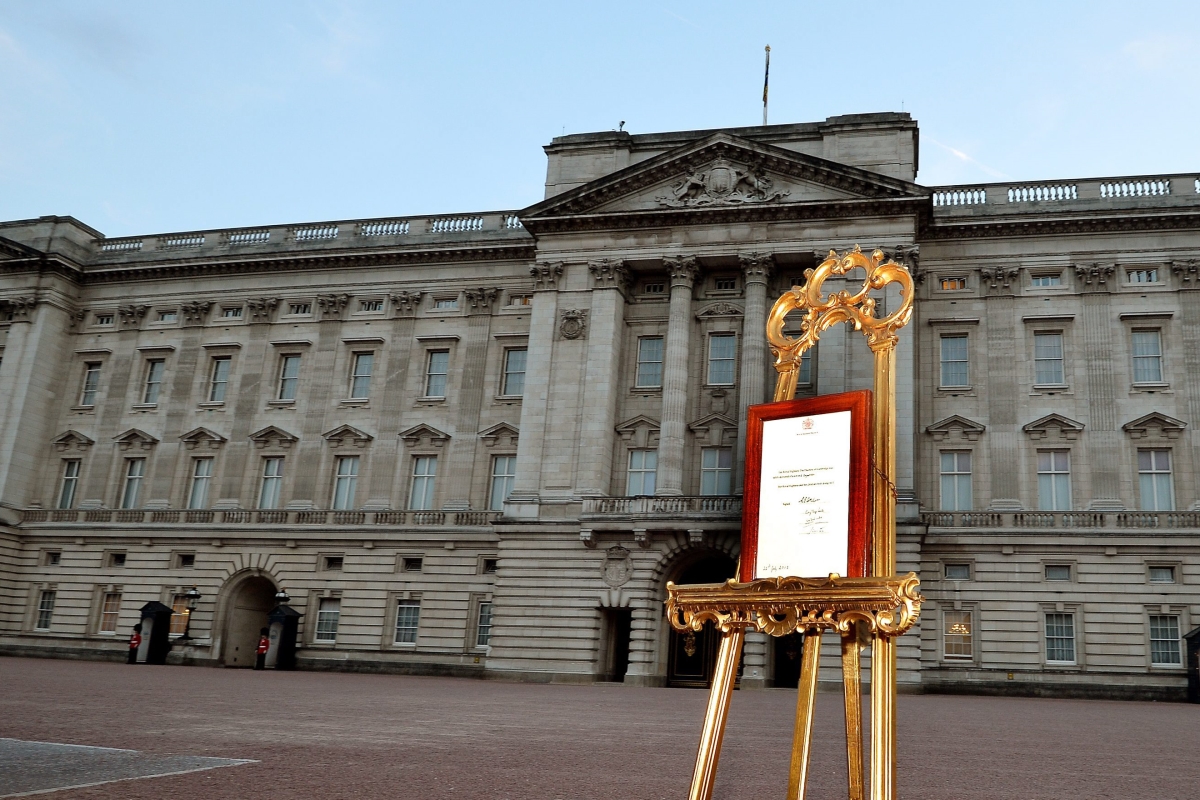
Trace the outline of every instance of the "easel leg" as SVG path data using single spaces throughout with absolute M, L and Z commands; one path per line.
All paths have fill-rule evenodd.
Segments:
M 849 786 L 848 800 L 864 800 L 860 655 L 861 650 L 859 640 L 857 624 L 852 624 L 849 631 L 841 637 L 843 682 L 844 690 Z
M 720 751 L 730 703 L 745 638 L 745 629 L 736 628 L 730 632 L 722 635 L 718 652 L 710 695 L 703 726 L 688 800 L 710 800 L 713 789 Z
M 812 726 L 819 667 L 819 659 L 821 636 L 820 631 L 807 631 L 804 636 L 802 656 L 802 666 L 797 703 L 795 727 L 787 796 L 788 800 L 803 800 L 806 788 L 807 771 L 812 735 Z
M 872 708 L 871 721 L 871 800 L 893 800 L 895 788 L 896 702 L 896 661 L 895 640 L 876 635 L 873 641 L 871 699 Z

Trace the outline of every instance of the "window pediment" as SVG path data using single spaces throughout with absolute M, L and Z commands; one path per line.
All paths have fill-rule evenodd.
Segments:
M 225 437 L 205 427 L 197 427 L 191 431 L 180 436 L 187 449 L 192 450 L 198 447 L 212 449 L 217 449 L 228 440 Z
M 483 440 L 485 446 L 490 448 L 499 443 L 504 447 L 515 448 L 518 442 L 519 431 L 517 427 L 506 422 L 501 422 L 480 432 L 480 436 Z
M 957 415 L 953 415 L 929 426 L 924 430 L 938 442 L 950 439 L 959 439 L 967 441 L 976 441 L 985 430 L 985 426 L 961 416 Z
M 1153 412 L 1124 424 L 1122 427 L 1132 439 L 1150 438 L 1169 439 L 1177 439 L 1186 426 L 1185 422 L 1158 412 Z
M 255 443 L 256 447 L 260 449 L 269 447 L 278 448 L 290 448 L 292 444 L 298 441 L 297 437 L 273 425 L 271 425 L 251 434 L 248 438 Z
M 615 429 L 627 446 L 641 448 L 657 446 L 660 429 L 660 422 L 644 415 L 639 415 L 616 426 Z
M 51 440 L 51 443 L 55 446 L 58 451 L 75 450 L 84 451 L 94 445 L 94 440 L 72 429 L 68 430 Z
M 1045 416 L 1027 424 L 1022 429 L 1034 440 L 1042 440 L 1050 438 L 1056 438 L 1067 441 L 1074 441 L 1084 428 L 1084 424 L 1055 413 Z
M 157 438 L 137 428 L 132 428 L 127 431 L 115 437 L 114 438 L 121 450 L 137 449 L 146 450 L 150 449 L 160 441 Z
M 361 448 L 367 445 L 374 437 L 370 434 L 347 424 L 343 424 L 327 432 L 323 436 L 332 447 L 340 447 L 350 445 Z
M 703 443 L 715 446 L 729 445 L 736 442 L 738 425 L 736 421 L 720 413 L 712 413 L 689 424 L 688 427 Z
M 438 448 L 444 447 L 445 443 L 451 439 L 450 435 L 426 424 L 422 423 L 398 434 L 408 448 L 420 447 L 425 448 L 433 447 Z

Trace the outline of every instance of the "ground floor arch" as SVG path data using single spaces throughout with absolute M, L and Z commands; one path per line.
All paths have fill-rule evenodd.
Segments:
M 227 667 L 241 668 L 254 666 L 257 645 L 262 629 L 268 625 L 267 616 L 277 603 L 275 597 L 279 589 L 270 577 L 258 571 L 252 571 L 230 578 L 224 591 L 225 610 L 220 657 L 220 663 Z
M 705 687 L 710 686 L 715 665 L 720 635 L 711 625 L 707 625 L 700 631 L 678 632 L 671 628 L 668 635 L 667 682 L 668 686 L 687 687 Z M 715 550 L 704 550 L 690 554 L 676 566 L 670 579 L 678 585 L 722 582 L 734 576 L 737 562 L 727 553 Z

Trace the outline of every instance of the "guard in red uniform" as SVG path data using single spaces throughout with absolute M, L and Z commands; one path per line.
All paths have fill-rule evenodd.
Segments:
M 137 656 L 142 640 L 141 631 L 143 626 L 139 623 L 134 626 L 129 642 L 129 649 L 127 663 L 132 664 L 137 663 Z
M 261 670 L 265 668 L 265 661 L 267 652 L 270 644 L 269 637 L 269 633 L 267 628 L 262 628 L 260 634 L 260 639 L 258 643 L 256 654 L 256 660 L 254 669 Z

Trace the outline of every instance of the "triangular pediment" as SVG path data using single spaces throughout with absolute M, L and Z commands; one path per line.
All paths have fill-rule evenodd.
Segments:
M 657 446 L 660 432 L 660 422 L 644 415 L 638 415 L 615 426 L 615 430 L 628 447 L 635 448 L 645 448 Z
M 207 428 L 201 426 L 181 435 L 180 438 L 188 449 L 193 449 L 197 447 L 201 447 L 216 448 L 227 441 L 225 437 Z
M 929 426 L 925 429 L 937 442 L 950 438 L 958 438 L 975 442 L 984 431 L 986 426 L 959 415 L 952 415 Z
M 421 446 L 426 447 L 442 447 L 450 439 L 450 435 L 429 425 L 421 423 L 398 434 L 403 440 L 406 446 L 411 447 Z
M 929 191 L 913 183 L 726 133 L 718 132 L 559 194 L 528 208 L 519 215 L 526 227 L 536 232 L 543 222 L 572 216 L 751 208 L 861 200 L 899 199 L 925 196 Z
M 51 440 L 51 442 L 57 449 L 62 450 L 74 449 L 81 450 L 87 449 L 94 444 L 94 440 L 77 431 L 70 429 Z
M 251 434 L 248 438 L 255 443 L 257 447 L 262 448 L 269 447 L 288 448 L 297 441 L 297 437 L 274 425 L 270 425 Z
M 511 447 L 515 447 L 519 437 L 519 431 L 518 427 L 507 422 L 501 422 L 482 430 L 479 434 L 487 447 L 491 447 L 499 443 Z
M 1176 439 L 1186 426 L 1185 422 L 1158 412 L 1153 412 L 1126 423 L 1121 427 L 1133 438 L 1161 438 Z
M 1053 435 L 1069 441 L 1075 439 L 1084 428 L 1084 424 L 1056 413 L 1052 413 L 1027 424 L 1022 429 L 1034 439 L 1044 439 Z
M 374 438 L 371 434 L 344 423 L 322 435 L 332 446 L 351 445 L 362 447 Z
M 137 428 L 132 428 L 113 438 L 122 450 L 133 448 L 140 449 L 148 449 L 157 444 L 159 440 L 150 434 Z
M 737 421 L 725 415 L 717 413 L 712 413 L 693 422 L 688 425 L 689 429 L 696 433 L 706 433 L 710 428 L 717 427 L 730 427 L 736 429 L 738 424 Z
M 713 446 L 730 446 L 736 443 L 738 424 L 736 420 L 721 413 L 711 413 L 687 425 L 689 429 L 695 435 L 699 444 Z

